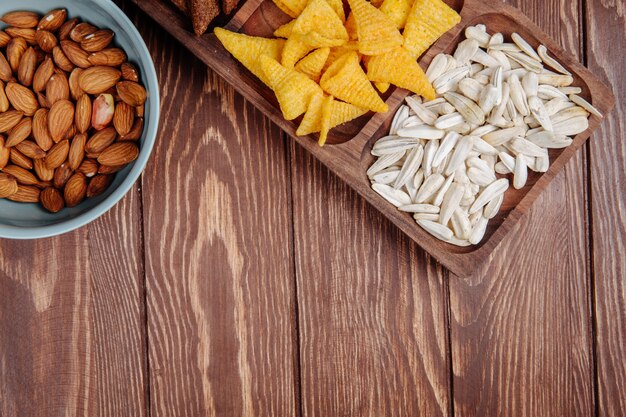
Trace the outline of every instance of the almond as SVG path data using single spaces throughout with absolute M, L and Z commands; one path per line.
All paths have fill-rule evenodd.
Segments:
M 101 165 L 114 166 L 125 165 L 137 159 L 139 152 L 138 147 L 132 142 L 120 142 L 113 144 L 104 150 L 100 155 L 97 160 Z
M 5 146 L 5 141 L 4 137 L 0 135 L 0 170 L 6 166 L 7 165 L 10 158 L 10 149 Z
M 10 26 L 22 28 L 31 28 L 36 27 L 39 22 L 40 17 L 37 13 L 24 11 L 16 11 L 7 13 L 0 18 L 3 22 Z
M 0 198 L 5 198 L 10 196 L 14 194 L 18 191 L 18 185 L 16 179 L 12 176 L 5 173 L 0 172 Z
M 26 86 L 30 86 L 33 82 L 34 73 L 37 68 L 37 55 L 35 51 L 32 47 L 29 47 L 23 55 L 18 69 L 18 79 L 22 85 Z
M 88 59 L 89 55 L 87 51 L 83 50 L 79 44 L 70 40 L 61 41 L 61 47 L 67 58 L 76 66 L 83 68 L 87 68 L 92 66 Z
M 51 181 L 54 176 L 54 170 L 47 167 L 46 163 L 44 159 L 37 159 L 33 161 L 33 163 L 35 172 L 40 180 L 45 181 Z
M 82 48 L 86 51 L 91 52 L 95 52 L 100 51 L 108 46 L 112 41 L 114 36 L 114 32 L 108 29 L 101 29 L 91 34 L 85 35 L 80 43 Z
M 87 181 L 85 175 L 79 172 L 77 172 L 70 177 L 67 182 L 64 188 L 64 198 L 65 202 L 68 207 L 73 207 L 79 204 L 85 198 L 87 190 Z
M 113 177 L 112 175 L 104 175 L 100 174 L 93 177 L 89 182 L 86 195 L 88 197 L 93 197 L 97 196 L 101 194 L 108 188 L 112 181 Z
M 3 81 L 0 81 L 0 113 L 2 113 L 6 112 L 9 108 L 10 104 L 6 95 L 5 90 L 5 86 Z
M 0 80 L 7 82 L 11 80 L 13 76 L 13 72 L 11 67 L 9 63 L 2 52 L 0 52 Z
M 139 139 L 140 138 L 143 131 L 143 118 L 135 118 L 135 121 L 131 130 L 126 135 L 120 136 L 119 141 L 135 141 Z
M 145 105 L 146 104 L 135 107 L 135 113 L 136 117 L 140 117 L 143 118 L 144 116 L 145 109 Z
M 26 156 L 34 160 L 41 159 L 46 156 L 46 152 L 41 149 L 34 141 L 28 140 L 24 140 L 15 146 L 18 150 Z
M 87 142 L 85 147 L 85 151 L 89 153 L 94 153 L 98 154 L 102 152 L 114 142 L 117 136 L 116 130 L 112 127 L 108 127 L 94 134 Z
M 68 157 L 68 161 L 70 168 L 74 170 L 78 169 L 84 158 L 85 154 L 85 148 L 87 137 L 86 135 L 81 133 L 75 136 L 71 143 Z
M 70 39 L 76 42 L 81 42 L 85 37 L 96 32 L 98 28 L 88 23 L 80 23 L 74 27 L 70 33 Z
M 100 94 L 112 87 L 117 83 L 121 76 L 121 72 L 114 68 L 106 66 L 94 66 L 83 71 L 79 78 L 79 87 L 85 92 L 89 94 Z
M 67 57 L 60 46 L 54 47 L 52 52 L 54 63 L 61 69 L 67 72 L 71 72 L 75 66 Z
M 40 201 L 43 207 L 47 210 L 53 213 L 58 212 L 64 208 L 65 203 L 61 194 L 59 190 L 49 187 L 41 191 L 40 196 Z
M 70 177 L 73 173 L 68 164 L 63 164 L 54 170 L 53 185 L 57 188 L 63 188 Z
M 50 78 L 46 86 L 46 96 L 49 104 L 52 105 L 60 100 L 69 100 L 70 94 L 69 86 L 67 78 L 64 74 L 53 74 Z
M 33 77 L 33 81 L 32 85 L 35 92 L 40 92 L 45 89 L 48 82 L 50 78 L 54 72 L 54 63 L 50 57 L 46 57 L 36 70 Z
M 117 67 L 126 61 L 127 57 L 124 51 L 118 48 L 110 48 L 95 52 L 90 54 L 88 59 L 93 65 L 102 66 L 108 66 Z
M 13 164 L 23 168 L 29 170 L 33 169 L 34 164 L 32 159 L 31 159 L 18 150 L 13 146 L 10 150 L 10 160 Z
M 54 169 L 62 165 L 67 159 L 70 147 L 68 140 L 63 140 L 53 146 L 48 152 L 47 156 L 45 157 L 46 165 L 49 169 Z
M 100 165 L 98 169 L 97 173 L 103 175 L 108 175 L 116 173 L 123 169 L 126 165 L 110 166 Z
M 84 159 L 77 171 L 81 172 L 82 173 L 87 177 L 89 178 L 94 176 L 98 173 L 99 167 L 99 165 L 95 159 Z
M 16 178 L 17 182 L 24 185 L 34 185 L 38 183 L 37 178 L 29 171 L 21 167 L 14 165 L 8 165 L 3 169 L 3 173 L 4 172 L 11 175 Z
M 80 87 L 79 82 L 79 78 L 83 71 L 83 69 L 76 67 L 71 73 L 68 81 L 71 94 L 73 100 L 78 100 L 78 98 L 84 94 L 83 90 Z
M 37 98 L 40 108 L 43 108 L 48 109 L 51 107 L 46 96 L 45 95 L 41 93 L 37 93 Z
M 53 32 L 61 27 L 65 21 L 67 17 L 67 13 L 66 9 L 56 9 L 47 13 L 38 23 L 38 29 Z
M 37 43 L 42 50 L 47 53 L 52 52 L 53 48 L 57 46 L 58 44 L 57 38 L 51 32 L 44 30 L 38 30 L 36 34 L 36 39 Z
M 134 109 L 129 105 L 123 102 L 118 103 L 115 109 L 113 120 L 114 127 L 120 135 L 125 135 L 129 133 L 133 126 L 134 122 Z
M 26 117 L 20 120 L 10 132 L 6 142 L 6 147 L 12 147 L 20 143 L 26 139 L 31 134 L 32 128 L 32 118 Z
M 19 123 L 23 116 L 23 113 L 20 111 L 14 110 L 10 110 L 0 114 L 0 133 L 8 132 L 12 129 Z
M 26 42 L 23 38 L 19 37 L 11 40 L 7 46 L 6 53 L 7 59 L 13 72 L 17 72 L 19 68 L 19 64 L 22 56 L 28 47 Z
M 57 33 L 59 40 L 64 40 L 69 38 L 70 36 L 71 31 L 76 27 L 78 23 L 78 19 L 77 18 L 73 18 L 69 20 L 68 20 L 59 28 Z
M 84 133 L 91 127 L 92 107 L 91 100 L 87 94 L 81 95 L 76 104 L 75 121 L 76 128 L 79 132 Z
M 35 203 L 39 202 L 40 198 L 40 191 L 37 187 L 24 185 L 18 185 L 18 191 L 15 193 L 7 197 L 9 200 L 18 202 L 27 203 Z
M 114 116 L 115 106 L 113 96 L 109 94 L 100 94 L 93 103 L 92 115 L 91 118 L 92 122 L 92 126 L 97 130 L 101 130 L 108 126 L 111 122 Z
M 134 65 L 130 63 L 126 62 L 121 65 L 122 78 L 125 80 L 129 81 L 138 82 L 139 80 L 138 72 Z
M 48 110 L 44 108 L 40 108 L 35 114 L 32 121 L 32 134 L 40 148 L 47 152 L 54 144 L 54 142 L 49 132 L 48 127 Z
M 59 100 L 51 106 L 48 116 L 48 129 L 52 138 L 56 142 L 62 139 L 73 123 L 74 119 L 74 106 L 69 100 Z
M 7 33 L 1 30 L 0 31 L 0 48 L 6 47 L 6 45 L 10 42 L 11 38 Z
M 5 86 L 5 91 L 8 99 L 15 109 L 24 113 L 25 115 L 30 116 L 34 115 L 39 106 L 38 102 L 34 94 L 30 89 L 14 82 L 10 82 Z
M 74 123 L 72 123 L 70 127 L 66 132 L 64 136 L 65 139 L 70 140 L 78 133 L 77 131 Z
M 5 32 L 14 38 L 23 38 L 27 44 L 33 45 L 37 45 L 36 38 L 36 30 L 29 28 L 25 28 L 9 27 L 5 29 Z
M 147 95 L 144 87 L 139 84 L 135 82 L 129 81 L 122 81 L 117 84 L 116 88 L 121 100 L 134 107 L 143 105 L 146 100 Z

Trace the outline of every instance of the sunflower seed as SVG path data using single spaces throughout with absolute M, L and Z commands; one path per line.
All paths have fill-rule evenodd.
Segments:
M 468 63 L 470 59 L 474 56 L 479 49 L 479 43 L 474 39 L 469 38 L 459 43 L 453 56 L 456 60 L 458 65 L 464 65 Z
M 525 92 L 527 97 L 535 96 L 537 95 L 539 83 L 537 74 L 533 72 L 528 72 L 522 77 L 521 84 Z
M 500 66 L 501 64 L 498 59 L 481 49 L 477 49 L 477 50 L 472 57 L 471 60 L 481 64 L 486 67 L 493 67 Z
M 573 136 L 577 135 L 583 132 L 588 129 L 589 125 L 588 119 L 584 116 L 580 116 L 557 123 L 554 123 L 553 128 L 554 133 L 558 135 Z
M 571 73 L 566 69 L 558 62 L 556 60 L 549 56 L 547 49 L 544 45 L 539 45 L 537 50 L 538 54 L 543 62 L 547 65 L 559 72 L 566 75 L 571 75 Z
M 468 216 L 461 208 L 456 208 L 453 213 L 451 217 L 451 223 L 452 229 L 455 235 L 460 239 L 468 239 L 472 229 Z
M 497 61 L 498 65 L 502 67 L 504 71 L 510 71 L 511 69 L 511 63 L 505 53 L 501 51 L 495 50 L 490 50 L 486 53 L 495 60 Z M 504 73 L 503 76 L 505 75 Z
M 468 26 L 465 31 L 466 38 L 473 39 L 477 41 L 480 47 L 487 48 L 492 37 L 486 32 L 475 26 Z
M 489 50 L 493 50 L 507 52 L 521 52 L 521 50 L 516 44 L 512 43 L 506 43 L 502 43 L 489 46 Z
M 565 87 L 570 86 L 573 82 L 573 77 L 570 75 L 558 74 L 548 71 L 544 70 L 544 71 L 538 74 L 537 77 L 539 83 L 544 84 L 551 85 L 555 87 Z
M 461 200 L 464 194 L 464 187 L 460 184 L 452 183 L 446 193 L 441 204 L 441 210 L 440 215 L 439 222 L 444 225 L 448 224 L 453 213 L 459 206 Z
M 566 136 L 562 135 L 555 135 L 553 132 L 544 131 L 525 136 L 526 139 L 538 146 L 543 148 L 556 149 L 564 148 L 570 145 L 574 141 Z
M 402 105 L 393 117 L 390 129 L 390 135 L 395 135 L 400 126 L 409 116 L 409 107 L 405 105 Z
M 422 228 L 432 235 L 442 240 L 448 240 L 453 238 L 454 234 L 449 228 L 445 226 L 430 220 L 423 220 L 421 219 L 416 221 Z
M 451 158 L 446 168 L 445 172 L 446 176 L 452 174 L 465 160 L 472 149 L 474 141 L 474 138 L 471 136 L 463 136 L 458 142 L 455 148 Z
M 515 137 L 520 136 L 524 134 L 524 129 L 521 127 L 510 127 L 512 128 L 502 129 L 483 135 L 482 139 L 489 144 L 494 147 L 501 145 L 509 141 Z
M 550 100 L 557 97 L 562 99 L 566 101 L 568 100 L 568 96 L 560 91 L 559 89 L 553 86 L 545 84 L 541 84 L 538 88 L 537 96 L 544 100 Z
M 477 102 L 479 99 L 484 86 L 474 79 L 472 78 L 463 78 L 458 84 L 458 91 L 467 97 Z
M 432 162 L 432 166 L 437 167 L 439 166 L 454 147 L 458 141 L 460 137 L 459 133 L 453 132 L 449 132 L 442 140 L 438 148 L 434 154 Z
M 457 67 L 446 72 L 440 76 L 433 82 L 433 86 L 438 94 L 443 94 L 456 88 L 458 82 L 469 74 L 470 67 L 468 66 Z
M 504 193 L 509 187 L 509 183 L 508 179 L 503 178 L 495 181 L 484 189 L 478 196 L 475 201 L 470 208 L 469 213 L 471 214 L 476 212 L 482 209 L 485 204 L 486 204 L 492 199 Z
M 569 96 L 571 94 L 578 94 L 582 93 L 582 89 L 580 87 L 570 86 L 565 86 L 563 87 L 559 87 L 558 89 L 563 93 Z
M 405 151 L 392 154 L 385 155 L 377 159 L 370 167 L 367 171 L 366 174 L 370 177 L 383 170 L 391 166 L 401 159 L 405 155 Z
M 603 117 L 602 113 L 589 103 L 588 101 L 581 97 L 575 94 L 571 94 L 570 96 L 569 94 L 569 99 L 576 104 L 580 106 L 586 110 L 590 113 L 597 116 L 598 117 Z
M 512 41 L 524 52 L 531 58 L 537 61 L 541 62 L 541 58 L 530 44 L 519 34 L 515 32 L 511 34 Z
M 493 199 L 488 203 L 485 206 L 483 210 L 483 216 L 488 219 L 491 219 L 495 217 L 499 211 L 503 201 L 504 201 L 504 194 L 502 194 L 497 197 Z
M 526 70 L 538 73 L 543 70 L 543 66 L 540 61 L 535 60 L 526 54 L 522 52 L 506 52 L 505 50 L 504 54 L 505 53 L 510 60 L 520 65 L 521 67 L 526 69 Z
M 416 115 L 425 123 L 432 126 L 437 118 L 437 115 L 433 112 L 425 107 L 412 96 L 408 96 L 405 100 L 407 104 Z
M 430 221 L 437 222 L 439 218 L 439 214 L 425 213 L 416 213 L 412 216 L 416 221 L 419 220 L 425 220 Z
M 502 162 L 498 162 L 495 166 L 495 172 L 499 174 L 504 175 L 508 174 L 512 172 L 508 167 L 507 165 L 506 165 Z
M 444 175 L 437 174 L 433 174 L 425 178 L 425 179 L 421 186 L 415 199 L 416 203 L 422 203 L 429 199 L 443 184 L 445 181 Z M 410 203 L 404 204 L 406 205 L 411 204 Z
M 393 184 L 393 188 L 398 189 L 401 187 L 414 176 L 421 165 L 424 153 L 424 149 L 422 146 L 418 146 L 410 151 L 398 176 Z
M 475 245 L 479 243 L 483 238 L 487 229 L 488 219 L 481 215 L 473 229 L 468 240 L 470 243 Z
M 443 184 L 435 194 L 432 201 L 433 205 L 440 206 L 442 204 L 444 197 L 446 193 L 450 187 L 454 179 L 454 172 L 453 174 L 446 178 L 446 179 Z
M 552 123 L 556 123 L 563 122 L 577 117 L 581 117 L 588 118 L 590 114 L 583 108 L 575 105 L 576 106 L 570 107 L 560 111 L 556 114 L 551 117 Z
M 411 200 L 410 196 L 406 193 L 400 190 L 395 189 L 387 185 L 376 183 L 372 185 L 372 189 L 378 193 L 379 195 L 392 204 L 397 207 L 403 206 L 411 204 Z
M 424 148 L 423 168 L 425 176 L 431 175 L 432 171 L 432 163 L 436 152 L 439 146 L 439 141 L 433 140 L 428 142 Z
M 504 42 L 504 37 L 502 33 L 494 33 L 496 34 L 492 35 L 488 46 L 490 48 L 493 46 L 501 44 L 505 43 Z
M 444 130 L 448 129 L 454 126 L 464 123 L 464 118 L 459 113 L 455 112 L 453 113 L 441 116 L 435 121 L 434 126 L 439 129 Z
M 404 138 L 433 139 L 439 139 L 443 137 L 445 133 L 444 131 L 427 125 L 419 125 L 413 126 L 404 127 L 398 130 L 398 135 Z
M 512 102 L 517 110 L 521 115 L 526 116 L 530 114 L 528 107 L 526 94 L 522 87 L 518 77 L 514 75 L 510 77 L 508 82 L 510 89 L 510 97 Z
M 520 189 L 524 187 L 526 183 L 528 174 L 527 170 L 527 166 L 521 153 L 516 156 L 515 167 L 513 184 L 515 189 Z
M 423 213 L 440 214 L 440 208 L 431 204 L 409 204 L 411 205 L 402 206 L 398 208 L 401 211 L 412 213 Z
M 485 120 L 485 116 L 478 105 L 470 99 L 460 94 L 452 92 L 444 93 L 444 98 L 457 109 L 457 110 L 465 119 L 469 123 L 480 125 L 484 124 Z
M 532 114 L 537 121 L 544 129 L 548 131 L 552 131 L 552 123 L 549 115 L 547 111 L 544 106 L 543 102 L 536 96 L 532 96 L 528 98 L 528 102 L 529 108 Z
M 387 185 L 392 183 L 398 176 L 400 172 L 400 169 L 393 167 L 394 168 L 389 168 L 382 171 L 372 176 L 371 179 L 373 182 Z

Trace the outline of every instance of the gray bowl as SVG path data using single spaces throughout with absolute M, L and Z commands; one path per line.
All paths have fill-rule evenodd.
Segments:
M 53 214 L 46 211 L 38 204 L 17 203 L 4 199 L 0 199 L 0 238 L 29 239 L 47 237 L 62 234 L 80 227 L 96 219 L 116 204 L 129 190 L 138 179 L 147 162 L 156 138 L 159 118 L 159 89 L 155 69 L 149 52 L 141 36 L 133 24 L 119 8 L 110 0 L 1 0 L 0 5 L 0 16 L 10 11 L 21 10 L 35 11 L 43 15 L 50 10 L 58 8 L 67 8 L 69 18 L 76 17 L 102 28 L 109 28 L 116 33 L 114 42 L 127 53 L 129 61 L 136 65 L 140 73 L 141 81 L 146 88 L 148 96 L 145 106 L 144 131 L 140 140 L 140 153 L 138 159 L 117 173 L 110 187 L 98 197 L 87 199 L 76 207 L 64 209 L 58 213 Z M 6 26 L 0 21 L 0 29 Z

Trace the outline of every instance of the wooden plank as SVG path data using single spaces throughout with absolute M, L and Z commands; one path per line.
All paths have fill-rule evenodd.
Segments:
M 90 225 L 64 236 L 34 241 L 0 241 L 0 413 L 2 417 L 32 416 L 145 416 L 147 404 L 145 388 L 146 359 L 145 320 L 139 196 L 136 187 L 108 213 Z
M 449 372 L 445 307 L 446 296 L 444 270 L 420 248 L 300 146 L 292 143 L 292 178 L 297 287 L 298 293 L 303 416 L 449 416 Z
M 589 416 L 594 414 L 590 311 L 589 307 L 588 248 L 586 218 L 586 201 L 585 154 L 580 151 L 541 195 L 526 217 L 494 253 L 489 266 L 473 277 L 465 279 L 450 276 L 451 334 L 454 407 L 456 416 L 548 416 L 552 415 Z M 579 2 L 567 0 L 527 0 L 516 2 L 527 14 L 572 53 L 580 52 L 579 15 Z
M 623 2 L 608 2 L 586 1 L 587 29 L 587 61 L 589 68 L 611 85 L 618 100 L 617 108 L 590 142 L 591 184 L 592 255 L 593 275 L 595 282 L 596 355 L 597 359 L 598 405 L 599 416 L 614 417 L 623 416 L 626 409 L 626 302 L 626 229 L 624 223 L 624 208 L 626 204 L 626 188 L 622 180 L 626 175 L 626 146 L 623 141 L 626 133 L 625 111 L 626 82 L 622 72 L 626 65 L 626 56 L 621 51 L 626 50 L 626 9 Z
M 151 415 L 155 417 L 212 415 L 227 416 L 292 416 L 296 414 L 296 372 L 295 315 L 288 187 L 285 142 L 280 131 L 224 82 L 154 25 L 145 25 L 144 37 L 149 40 L 161 85 L 163 101 L 160 132 L 152 158 L 143 177 L 149 346 Z

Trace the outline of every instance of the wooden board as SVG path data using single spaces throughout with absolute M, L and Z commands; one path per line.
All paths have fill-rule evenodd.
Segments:
M 291 155 L 295 244 L 301 367 L 302 415 L 306 417 L 323 416 L 397 417 L 406 416 L 449 416 L 451 406 L 447 330 L 447 272 L 398 229 L 301 147 L 293 142 Z
M 94 415 L 116 417 L 147 416 L 145 317 L 139 195 L 136 186 L 121 203 L 90 225 L 60 237 L 31 241 L 0 240 L 0 415 L 6 417 L 52 415 L 75 416 Z
M 575 137 L 574 142 L 570 147 L 550 153 L 552 161 L 549 171 L 541 175 L 531 175 L 527 186 L 520 190 L 511 190 L 507 193 L 503 210 L 493 219 L 481 245 L 467 248 L 459 248 L 437 240 L 419 227 L 410 215 L 397 210 L 371 189 L 365 171 L 373 160 L 369 152 L 374 141 L 385 133 L 393 113 L 408 92 L 397 88 L 387 99 L 390 109 L 388 114 L 376 114 L 363 126 L 359 125 L 349 132 L 359 131 L 347 142 L 345 136 L 334 137 L 333 141 L 341 143 L 321 148 L 309 137 L 295 137 L 296 124 L 283 119 L 272 92 L 233 59 L 221 46 L 213 34 L 207 34 L 199 38 L 189 33 L 182 17 L 169 6 L 158 0 L 135 0 L 138 5 L 178 39 L 191 51 L 230 83 L 245 97 L 355 190 L 451 271 L 459 275 L 468 275 L 487 261 L 496 247 L 529 209 L 534 201 L 598 126 L 601 120 L 596 117 L 591 117 L 589 129 Z M 436 54 L 444 50 L 452 50 L 467 25 L 486 19 L 491 29 L 508 35 L 516 30 L 534 46 L 543 43 L 575 76 L 575 84 L 583 88 L 583 94 L 606 114 L 615 104 L 611 92 L 571 55 L 567 53 L 517 9 L 499 3 L 474 0 L 452 2 L 460 11 L 463 22 L 442 37 L 419 61 L 424 68 Z M 230 29 L 258 35 L 266 35 L 285 20 L 270 0 L 248 0 L 226 27 Z
M 160 132 L 153 154 L 142 179 L 146 262 L 150 379 L 150 415 L 155 417 L 175 415 L 292 416 L 297 412 L 297 352 L 289 198 L 285 145 L 280 130 L 222 80 L 181 48 L 172 48 L 170 39 L 158 30 L 143 31 L 154 59 L 161 84 L 163 101 Z
M 587 1 L 586 5 L 587 29 L 587 60 L 589 68 L 613 86 L 614 92 L 619 99 L 616 109 L 589 142 L 591 183 L 590 208 L 592 237 L 591 246 L 592 275 L 594 282 L 593 305 L 595 309 L 595 346 L 597 362 L 598 410 L 601 417 L 622 417 L 626 411 L 626 232 L 624 221 L 624 209 L 626 205 L 626 187 L 623 179 L 626 175 L 626 123 L 624 117 L 626 113 L 626 81 L 622 70 L 626 67 L 626 55 L 614 52 L 626 50 L 626 22 L 624 18 L 626 11 L 624 2 L 609 2 Z
M 589 304 L 590 287 L 587 257 L 588 230 L 586 224 L 586 174 L 584 153 L 579 152 L 538 199 L 536 205 L 528 212 L 528 220 L 511 231 L 512 236 L 495 250 L 491 264 L 471 278 L 450 277 L 451 341 L 455 415 L 459 417 L 483 416 L 594 416 L 593 367 L 592 340 Z M 574 54 L 580 54 L 582 41 L 577 29 L 581 21 L 578 2 L 567 0 L 532 0 L 520 2 L 530 17 Z

